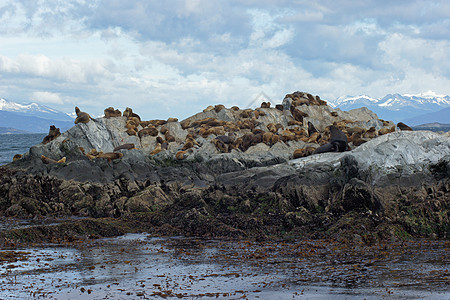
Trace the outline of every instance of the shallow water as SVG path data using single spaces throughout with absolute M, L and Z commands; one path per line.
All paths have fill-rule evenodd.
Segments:
M 38 133 L 40 134 L 0 134 L 0 165 L 3 165 L 12 162 L 13 156 L 16 154 L 23 154 L 29 151 L 29 148 L 41 142 L 46 135 L 47 134 Z
M 189 238 L 153 238 L 143 234 L 128 234 L 123 237 L 76 241 L 69 246 L 63 247 L 55 245 L 14 250 L 17 261 L 1 262 L 0 299 L 12 299 L 42 296 L 52 299 L 109 299 L 166 297 L 170 298 L 205 299 L 223 298 L 228 299 L 246 298 L 253 299 L 344 299 L 353 298 L 378 299 L 382 298 L 397 299 L 450 299 L 449 242 L 420 242 L 380 246 L 367 248 L 360 246 L 349 247 L 340 244 L 321 241 L 306 241 L 295 243 L 277 243 L 242 241 L 205 240 Z

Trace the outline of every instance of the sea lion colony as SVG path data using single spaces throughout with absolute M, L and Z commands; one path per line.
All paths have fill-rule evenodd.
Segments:
M 223 105 L 208 106 L 203 112 L 179 122 L 179 126 L 186 133 L 181 137 L 173 132 L 173 127 L 169 123 L 177 123 L 179 119 L 173 118 L 166 120 L 142 120 L 140 116 L 127 107 L 123 114 L 117 109 L 109 107 L 104 110 L 105 118 L 126 117 L 125 129 L 128 136 L 137 136 L 141 142 L 144 139 L 152 139 L 154 147 L 149 151 L 149 155 L 155 155 L 170 148 L 174 150 L 174 159 L 181 160 L 189 156 L 193 149 L 201 147 L 206 143 L 212 143 L 218 153 L 229 153 L 233 151 L 245 152 L 253 146 L 262 143 L 271 148 L 278 143 L 284 143 L 290 147 L 295 142 L 303 142 L 304 148 L 292 147 L 292 158 L 305 157 L 314 154 L 329 152 L 341 152 L 350 150 L 378 136 L 395 131 L 396 127 L 394 123 L 382 120 L 377 120 L 382 126 L 378 130 L 373 126 L 368 129 L 361 128 L 357 121 L 343 118 L 339 110 L 335 111 L 328 106 L 326 101 L 305 92 L 296 92 L 285 96 L 282 104 L 277 104 L 272 108 L 270 102 L 263 102 L 260 108 L 254 109 L 241 109 L 235 105 L 228 109 Z M 79 150 L 90 159 L 103 158 L 109 161 L 121 158 L 124 154 L 115 152 L 122 149 L 143 149 L 137 144 L 124 144 L 116 147 L 113 152 L 104 153 L 99 149 L 92 149 L 86 154 L 83 148 Z M 328 123 L 313 124 L 312 120 L 317 120 L 317 116 L 311 117 L 309 113 L 315 114 L 312 106 L 327 107 L 320 113 L 329 115 L 325 119 Z M 76 106 L 77 118 L 74 123 L 88 123 L 91 119 L 89 114 L 82 112 Z M 50 127 L 49 137 L 44 138 L 44 142 L 51 141 L 60 129 Z M 398 124 L 401 130 L 411 129 L 403 124 Z M 284 122 L 268 122 L 283 118 Z

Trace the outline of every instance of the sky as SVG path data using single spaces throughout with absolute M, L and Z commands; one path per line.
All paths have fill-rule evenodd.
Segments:
M 450 96 L 450 1 L 374 0 L 291 0 L 167 0 L 163 1 L 145 0 L 2 0 L 0 4 L 0 98 L 20 103 L 36 102 L 67 112 L 73 112 L 75 106 L 95 116 L 101 116 L 104 109 L 111 106 L 123 110 L 129 106 L 144 119 L 185 118 L 201 111 L 209 105 L 223 104 L 227 107 L 236 105 L 242 108 L 248 107 L 263 92 L 273 104 L 280 103 L 286 94 L 298 91 L 305 91 L 330 101 L 346 95 L 369 95 L 378 99 L 390 93 L 415 94 L 431 91 Z

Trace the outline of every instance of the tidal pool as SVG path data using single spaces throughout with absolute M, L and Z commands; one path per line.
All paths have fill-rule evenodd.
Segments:
M 270 242 L 211 240 L 179 237 L 165 238 L 155 238 L 145 234 L 128 234 L 122 237 L 75 241 L 69 245 L 42 245 L 30 248 L 2 251 L 0 266 L 0 299 L 23 299 L 43 297 L 49 299 L 147 299 L 162 298 L 211 299 L 347 299 L 351 298 L 366 299 L 450 299 L 450 241 L 421 241 L 385 244 L 370 246 L 319 240 L 291 242 Z

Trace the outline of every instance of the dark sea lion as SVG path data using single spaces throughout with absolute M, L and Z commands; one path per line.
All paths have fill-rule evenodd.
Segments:
M 314 152 L 314 154 L 317 154 L 329 152 L 338 152 L 338 146 L 335 144 L 330 143 L 323 145 L 317 148 Z
M 133 149 L 135 148 L 135 144 L 131 143 L 126 143 L 128 144 L 125 144 L 115 147 L 113 151 L 115 152 L 116 151 L 124 149 L 128 150 Z
M 311 136 L 313 133 L 318 132 L 318 131 L 313 124 L 313 122 L 312 124 L 309 120 L 308 122 L 308 136 Z
M 49 130 L 49 134 L 45 137 L 44 138 L 42 142 L 43 144 L 47 144 L 48 143 L 56 138 L 61 135 L 60 130 L 61 129 L 57 128 L 53 125 L 51 125 Z
M 270 108 L 271 103 L 269 102 L 262 102 L 261 104 L 261 108 Z
M 331 125 L 330 127 L 329 125 L 330 135 L 330 143 L 325 144 L 321 146 L 314 151 L 314 154 L 316 154 L 328 152 L 343 152 L 347 150 L 348 142 L 347 137 L 340 129 L 333 125 Z
M 74 123 L 76 124 L 81 123 L 87 123 L 89 122 L 91 118 L 89 114 L 85 112 L 79 111 L 81 110 L 77 107 L 75 107 L 75 112 L 77 116 Z
M 281 104 L 277 104 L 276 103 L 275 108 L 281 111 L 285 110 L 284 109 L 284 106 Z
M 339 152 L 343 152 L 347 150 L 347 146 L 348 142 L 347 137 L 339 128 L 333 125 L 332 125 L 330 126 L 329 127 L 331 136 L 330 137 L 330 143 L 337 145 L 338 149 Z

